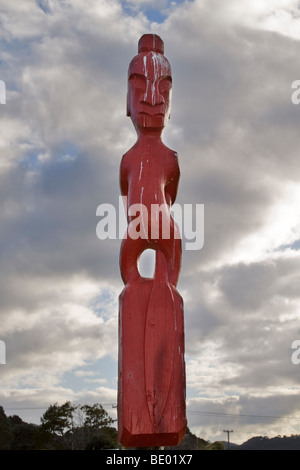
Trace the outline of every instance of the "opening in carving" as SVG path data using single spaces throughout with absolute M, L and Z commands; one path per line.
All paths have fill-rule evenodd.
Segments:
M 147 278 L 154 278 L 156 259 L 156 251 L 152 249 L 145 249 L 147 250 L 143 251 L 139 259 L 138 265 L 138 269 L 141 276 Z

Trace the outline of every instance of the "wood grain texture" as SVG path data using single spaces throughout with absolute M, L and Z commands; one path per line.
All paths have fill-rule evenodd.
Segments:
M 133 58 L 129 66 L 128 79 L 127 113 L 131 118 L 137 133 L 137 142 L 122 158 L 120 169 L 120 180 L 121 194 L 125 196 L 128 225 L 127 233 L 122 242 L 120 253 L 120 271 L 125 285 L 119 299 L 119 366 L 118 389 L 118 440 L 126 447 L 152 447 L 177 445 L 184 436 L 186 428 L 183 300 L 176 288 L 181 267 L 181 242 L 179 230 L 170 213 L 170 209 L 176 198 L 180 174 L 177 153 L 165 146 L 161 138 L 162 132 L 169 119 L 171 102 L 172 74 L 170 65 L 164 55 L 164 44 L 159 36 L 147 34 L 140 38 L 138 55 Z M 143 251 L 150 248 L 156 251 L 155 275 L 150 279 L 141 276 L 138 269 L 138 261 Z

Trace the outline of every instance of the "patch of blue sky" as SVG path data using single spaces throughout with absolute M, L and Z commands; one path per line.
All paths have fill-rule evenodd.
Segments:
M 161 11 L 157 9 L 153 9 L 150 7 L 151 8 L 146 8 L 144 11 L 144 13 L 148 19 L 152 24 L 152 22 L 159 23 L 163 23 L 165 20 L 167 16 L 165 10 Z
M 10 47 L 9 41 L 3 38 L 1 38 L 0 44 L 2 55 L 1 53 L 0 60 L 0 65 L 5 63 L 5 61 L 3 59 L 4 53 L 8 51 L 9 51 Z M 0 24 L 1 26 L 1 21 Z
M 43 12 L 47 14 L 50 13 L 50 9 L 48 0 L 36 0 L 36 2 L 38 6 Z
M 102 318 L 106 321 L 117 316 L 118 312 L 118 294 L 115 290 L 106 288 L 101 290 L 100 294 L 93 299 L 89 306 L 96 314 L 98 316 Z
M 300 250 L 300 239 L 299 239 L 295 241 L 291 244 L 288 244 L 282 245 L 276 250 L 278 251 L 284 251 L 288 249 L 295 250 Z
M 21 64 L 16 65 L 15 57 L 19 55 L 25 63 L 27 59 L 27 63 L 31 54 L 31 45 L 29 41 L 23 41 L 19 39 L 15 38 L 8 38 L 10 39 L 1 38 L 0 43 L 0 48 L 1 52 L 0 59 L 0 78 L 5 81 L 7 89 L 11 91 L 20 91 L 22 88 L 22 81 L 21 79 L 22 75 L 20 72 L 19 68 Z M 1 27 L 1 21 L 0 23 L 0 29 Z
M 300 239 L 298 240 L 296 240 L 290 247 L 291 249 L 296 250 L 300 250 Z
M 55 158 L 56 160 L 65 161 L 72 161 L 76 159 L 79 153 L 79 147 L 75 144 L 69 141 L 66 141 L 59 144 L 55 151 Z
M 89 361 L 87 364 L 76 369 L 65 373 L 61 379 L 60 386 L 72 389 L 76 394 L 87 390 L 90 392 L 95 391 L 100 387 L 109 388 L 113 390 L 117 390 L 118 362 L 108 355 L 93 362 Z M 113 401 L 110 405 L 116 405 Z M 109 403 L 105 403 L 105 405 L 109 405 Z
M 122 6 L 123 10 L 127 15 L 131 16 L 135 16 L 138 12 L 143 12 L 144 14 L 151 23 L 163 23 L 167 17 L 171 9 L 184 3 L 192 2 L 194 0 L 168 0 L 164 2 L 161 8 L 157 7 L 155 1 L 154 6 L 150 4 L 154 2 L 144 2 L 140 4 L 137 2 L 130 2 L 130 0 L 122 0 Z
M 54 148 L 48 150 L 44 148 L 34 146 L 33 142 L 22 142 L 21 147 L 29 149 L 26 151 L 25 149 L 24 155 L 20 161 L 20 167 L 32 170 L 32 171 L 37 170 L 46 162 L 55 160 L 56 162 L 67 163 L 75 161 L 79 153 L 79 147 L 72 143 L 68 141 L 63 142 Z
M 40 164 L 39 157 L 39 153 L 35 150 L 27 153 L 20 163 L 21 167 L 26 169 L 33 170 L 39 168 Z

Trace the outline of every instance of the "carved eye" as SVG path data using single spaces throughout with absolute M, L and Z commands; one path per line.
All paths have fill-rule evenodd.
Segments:
M 170 90 L 172 86 L 172 82 L 170 78 L 168 77 L 164 77 L 166 78 L 161 79 L 159 85 L 159 90 L 161 94 L 169 93 Z
M 135 88 L 141 89 L 144 90 L 146 89 L 146 78 L 141 75 L 136 74 L 132 74 L 129 79 L 130 80 L 130 84 Z

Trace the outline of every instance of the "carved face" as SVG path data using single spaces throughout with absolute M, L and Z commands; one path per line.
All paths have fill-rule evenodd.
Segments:
M 171 97 L 172 82 L 171 69 L 169 62 L 162 54 L 151 51 L 145 54 L 140 54 L 133 59 L 129 67 L 128 76 L 127 115 L 130 116 L 135 126 L 145 128 L 162 128 L 166 125 L 170 115 Z

